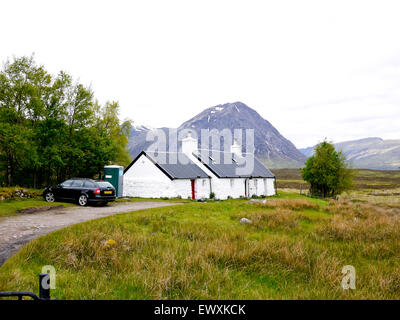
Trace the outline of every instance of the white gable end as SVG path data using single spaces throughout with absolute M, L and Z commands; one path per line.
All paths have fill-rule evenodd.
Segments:
M 191 179 L 176 179 L 172 180 L 145 155 L 143 153 L 124 174 L 124 196 L 133 197 L 154 198 L 169 197 L 167 198 L 180 197 L 185 199 L 192 197 L 192 184 Z M 198 178 L 200 179 L 195 179 L 194 192 L 196 199 L 204 198 L 208 198 L 210 194 L 210 178 Z
M 123 187 L 124 196 L 153 198 L 164 197 L 174 197 L 174 189 L 172 181 L 150 160 L 143 154 L 137 159 L 137 161 L 124 173 L 124 189 Z

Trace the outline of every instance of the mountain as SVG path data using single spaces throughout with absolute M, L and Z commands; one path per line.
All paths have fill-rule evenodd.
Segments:
M 302 166 L 306 158 L 290 141 L 283 137 L 271 123 L 261 117 L 257 112 L 241 102 L 229 103 L 208 108 L 178 127 L 178 132 L 185 129 L 189 129 L 196 132 L 199 138 L 201 135 L 201 129 L 216 129 L 220 131 L 224 129 L 229 129 L 233 132 L 234 129 L 242 129 L 244 135 L 246 129 L 254 129 L 254 134 L 255 156 L 271 168 L 286 168 L 293 167 L 297 168 Z M 145 142 L 146 135 L 150 129 L 142 126 L 137 129 L 132 130 L 130 138 L 130 150 L 133 157 L 142 150 L 148 147 L 152 142 Z M 238 142 L 244 147 L 246 139 Z M 166 131 L 169 128 L 161 128 Z
M 299 151 L 304 154 L 307 158 L 313 155 L 315 147 L 314 145 L 313 147 L 301 148 L 300 147 Z
M 154 128 L 142 125 L 133 125 L 133 127 L 130 131 L 129 141 L 128 146 L 132 158 L 135 158 L 138 153 L 143 150 L 147 149 L 147 148 L 150 144 L 151 143 L 146 143 L 146 136 L 148 132 L 154 130 Z
M 336 143 L 335 146 L 336 150 L 342 151 L 348 160 L 354 168 L 382 170 L 393 170 L 400 169 L 400 140 L 384 140 L 380 138 L 372 137 L 374 138 L 367 138 L 358 140 Z M 308 157 L 313 154 L 314 147 L 310 147 L 299 150 Z

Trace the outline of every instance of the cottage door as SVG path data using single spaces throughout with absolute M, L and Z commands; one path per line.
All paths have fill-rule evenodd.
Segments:
M 257 194 L 256 183 L 257 182 L 253 179 L 249 179 L 248 182 L 248 197 L 252 197 L 252 196 Z
M 195 197 L 195 180 L 193 179 L 192 178 L 191 183 L 192 198 L 194 201 Z

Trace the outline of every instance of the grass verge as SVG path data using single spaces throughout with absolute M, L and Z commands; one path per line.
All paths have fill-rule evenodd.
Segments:
M 50 204 L 44 201 L 39 199 L 22 199 L 18 200 L 6 200 L 0 201 L 0 218 L 11 216 L 15 216 L 19 214 L 17 211 L 21 210 L 35 207 L 54 206 L 73 206 L 73 204 L 69 203 L 54 202 Z
M 59 299 L 400 299 L 400 266 L 399 215 L 394 213 L 392 207 L 346 202 L 332 202 L 316 199 L 310 199 L 294 194 L 283 194 L 266 201 L 231 200 L 220 202 L 197 203 L 125 213 L 72 226 L 32 241 L 0 268 L 0 291 L 11 290 L 28 290 L 37 291 L 37 276 L 43 265 L 53 265 L 57 272 L 57 283 L 53 295 Z M 346 291 L 341 288 L 342 268 L 346 265 L 353 265 L 357 271 L 356 290 Z M 242 217 L 250 218 L 253 224 L 239 224 Z

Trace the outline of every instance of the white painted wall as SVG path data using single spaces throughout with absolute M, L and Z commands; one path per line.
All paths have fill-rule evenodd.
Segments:
M 186 154 L 190 160 L 200 167 L 207 175 L 211 177 L 211 190 L 215 195 L 215 199 L 227 199 L 229 195 L 234 198 L 239 198 L 240 195 L 244 196 L 244 182 L 242 182 L 243 189 L 241 194 L 240 188 L 240 183 L 236 181 L 232 189 L 230 183 L 230 179 L 220 179 L 215 175 L 191 153 Z M 209 190 L 207 197 L 205 198 L 209 198 L 210 192 Z
M 211 177 L 211 189 L 217 199 L 227 199 L 230 195 L 230 197 L 235 198 L 246 197 L 245 190 L 245 178 L 233 178 L 234 182 L 232 185 L 231 180 L 233 179 L 225 178 L 219 178 L 213 174 L 210 170 L 195 157 L 191 154 L 187 154 L 191 160 L 201 168 L 205 172 Z M 258 196 L 264 195 L 269 196 L 275 195 L 274 178 L 259 178 L 257 179 L 247 179 L 248 182 L 247 191 L 250 197 L 254 194 Z
M 275 195 L 275 182 L 274 184 L 275 179 L 273 178 L 255 178 L 251 179 L 248 179 L 248 184 L 249 188 L 248 195 L 250 197 L 254 195 L 259 196 L 271 196 Z
M 128 170 L 124 175 L 123 184 L 124 182 L 123 191 L 123 196 L 152 198 L 165 197 L 173 197 L 175 193 L 175 189 L 171 180 L 144 155 L 142 155 Z
M 272 196 L 276 194 L 275 185 L 275 179 L 271 178 L 266 178 L 268 179 L 263 179 L 265 180 L 266 190 L 266 196 Z
M 172 180 L 168 177 L 151 161 L 143 154 L 128 170 L 124 175 L 123 184 L 123 196 L 136 197 L 153 198 L 168 197 L 170 198 L 179 196 L 185 198 L 192 197 L 191 184 L 191 179 L 178 179 Z M 210 192 L 210 179 L 206 178 L 204 179 L 195 179 L 195 199 L 205 198 L 209 198 Z
M 196 199 L 200 199 L 204 198 L 208 199 L 210 195 L 211 185 L 211 179 L 209 178 L 201 178 L 195 180 L 195 191 Z
M 177 179 L 172 181 L 175 189 L 176 196 L 181 196 L 181 197 L 186 199 L 190 197 L 192 199 L 191 180 L 189 179 Z M 208 178 L 198 178 L 200 179 L 195 179 L 195 199 L 209 198 L 210 192 L 210 179 Z
M 124 175 L 123 195 L 133 197 L 155 198 L 166 197 L 180 197 L 185 198 L 192 197 L 191 188 L 191 179 L 179 179 L 171 180 L 143 154 L 131 167 Z M 212 179 L 204 178 L 195 179 L 195 199 L 209 198 L 210 192 L 214 192 L 216 198 L 221 199 L 246 197 L 245 190 L 245 178 L 218 178 L 199 161 L 191 155 L 190 159 L 195 163 L 209 175 Z M 250 197 L 254 194 L 258 196 L 266 195 L 271 196 L 275 194 L 274 178 L 255 178 L 253 179 L 247 179 L 248 187 L 248 196 Z
M 212 188 L 216 198 L 219 199 L 227 199 L 228 197 L 235 198 L 245 197 L 245 188 L 244 179 L 238 178 L 232 178 L 234 179 L 226 178 L 212 178 Z

